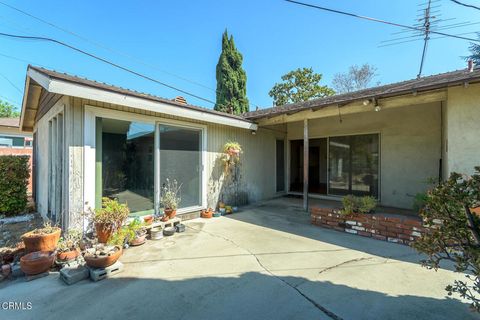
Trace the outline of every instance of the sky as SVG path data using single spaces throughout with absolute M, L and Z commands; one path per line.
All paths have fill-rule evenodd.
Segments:
M 368 63 L 377 67 L 377 75 L 374 81 L 384 84 L 415 78 L 418 72 L 423 42 L 418 40 L 393 46 L 381 47 L 383 41 L 406 36 L 400 28 L 357 19 L 296 5 L 280 0 L 239 0 L 111 1 L 24 1 L 0 0 L 0 32 L 51 37 L 207 99 L 215 101 L 215 69 L 221 49 L 221 35 L 226 28 L 234 37 L 237 48 L 244 56 L 243 66 L 247 74 L 247 95 L 252 109 L 272 106 L 272 99 L 267 93 L 282 75 L 296 68 L 311 67 L 317 72 L 323 74 L 321 84 L 330 85 L 335 73 L 348 71 L 349 66 Z M 211 104 L 137 77 L 70 50 L 51 43 L 11 39 L 0 37 L 0 98 L 20 107 L 22 99 L 27 65 L 31 64 L 167 98 L 183 95 L 192 104 L 213 108 Z M 414 24 L 422 4 L 427 0 L 303 0 L 309 3 L 408 25 Z M 428 75 L 466 68 L 466 63 L 462 57 L 468 55 L 469 41 L 450 38 L 430 40 L 423 74 Z M 480 11 L 460 6 L 448 0 L 440 0 L 432 5 L 441 5 L 437 19 L 455 19 L 442 22 L 443 26 L 462 22 L 479 23 L 474 25 L 442 31 L 476 38 L 475 32 L 480 29 Z M 1 2 L 8 4 L 70 32 L 65 32 L 5 6 Z M 463 0 L 468 3 L 479 4 L 478 0 Z

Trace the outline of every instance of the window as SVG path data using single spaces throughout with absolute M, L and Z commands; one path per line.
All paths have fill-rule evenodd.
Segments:
M 351 194 L 363 196 L 368 195 L 378 197 L 379 147 L 379 138 L 378 134 L 332 137 L 329 140 L 329 194 L 336 195 L 342 195 Z
M 24 147 L 25 143 L 25 138 L 23 137 L 4 136 L 0 136 L 0 146 L 5 147 Z

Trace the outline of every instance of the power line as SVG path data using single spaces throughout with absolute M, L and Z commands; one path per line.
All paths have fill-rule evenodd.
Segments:
M 0 73 L 1 78 L 2 77 L 13 87 L 21 94 L 23 93 L 21 89 L 14 84 L 13 82 L 8 79 L 10 78 L 7 78 L 4 74 Z
M 170 72 L 162 69 L 150 63 L 144 61 L 139 58 L 121 51 L 111 48 L 101 43 L 92 40 L 77 33 L 57 25 L 23 10 L 6 3 L 0 0 L 0 4 L 34 19 L 52 27 L 56 29 L 71 35 L 91 44 L 115 54 L 121 55 L 127 58 L 132 59 L 145 66 L 149 67 L 169 75 L 190 83 L 204 88 L 212 91 L 216 93 L 216 89 L 214 89 L 198 82 L 189 79 Z
M 449 0 L 457 4 L 465 7 L 472 8 L 478 10 L 480 10 L 480 7 L 473 5 L 464 3 L 457 0 Z
M 197 95 L 190 92 L 171 85 L 135 71 L 103 58 L 80 49 L 61 41 L 51 38 L 46 37 L 30 36 L 19 35 L 4 33 L 0 32 L 0 36 L 8 37 L 12 38 L 28 40 L 41 41 L 51 42 L 65 47 L 110 65 L 121 70 L 158 84 L 177 91 L 187 95 L 209 103 L 215 105 L 215 102 Z
M 284 1 L 303 6 L 317 9 L 330 12 L 348 16 L 356 18 L 389 25 L 423 32 L 426 31 L 422 28 L 405 25 L 397 23 L 379 19 L 373 18 L 352 13 L 324 7 L 306 3 L 301 2 L 292 0 L 284 0 Z M 476 42 L 480 43 L 480 40 L 478 39 L 463 37 L 456 35 L 449 34 L 441 32 L 435 31 L 430 30 L 430 33 L 469 41 Z

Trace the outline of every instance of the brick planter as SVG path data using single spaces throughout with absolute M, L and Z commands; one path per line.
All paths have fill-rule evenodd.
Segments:
M 357 214 L 348 216 L 340 214 L 340 210 L 338 209 L 315 207 L 311 209 L 311 223 L 318 226 L 358 235 L 366 237 L 370 237 L 379 240 L 408 245 L 427 231 L 422 225 L 421 219 L 409 218 L 389 217 L 388 215 L 370 214 Z

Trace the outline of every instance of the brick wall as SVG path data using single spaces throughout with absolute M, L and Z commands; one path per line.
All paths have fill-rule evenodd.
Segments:
M 29 155 L 30 157 L 29 163 L 30 167 L 30 175 L 28 187 L 27 192 L 29 194 L 31 194 L 32 190 L 32 148 L 18 148 L 4 147 L 0 147 L 0 155 Z
M 375 214 L 358 214 L 347 216 L 341 214 L 339 209 L 315 207 L 311 209 L 311 223 L 315 225 L 340 231 L 380 240 L 403 244 L 407 245 L 423 234 L 427 230 L 423 227 L 420 219 L 405 217 L 401 218 L 392 216 Z

